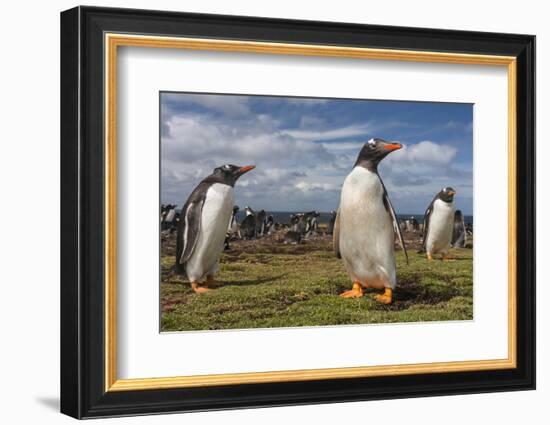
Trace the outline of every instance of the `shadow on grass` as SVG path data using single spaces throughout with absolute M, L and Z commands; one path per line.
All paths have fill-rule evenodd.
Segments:
M 405 310 L 413 306 L 424 305 L 434 305 L 448 301 L 457 296 L 461 293 L 460 289 L 448 283 L 443 282 L 439 285 L 426 285 L 415 282 L 404 282 L 395 289 L 393 303 L 390 305 L 377 304 L 374 310 L 391 311 L 400 311 Z
M 288 273 L 282 273 L 282 274 L 260 278 L 256 278 L 252 279 L 235 281 L 229 281 L 225 282 L 217 281 L 212 285 L 209 286 L 212 288 L 216 288 L 234 286 L 245 286 L 256 285 L 273 282 L 286 276 Z

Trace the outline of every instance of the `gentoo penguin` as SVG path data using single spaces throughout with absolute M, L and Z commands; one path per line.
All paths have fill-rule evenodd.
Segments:
M 321 214 L 317 211 L 312 211 L 304 214 L 305 219 L 306 223 L 305 236 L 308 237 L 317 232 L 318 226 L 318 218 Z
M 415 217 L 411 217 L 411 220 L 412 230 L 414 233 L 418 232 L 419 228 L 419 224 L 416 218 Z
M 290 224 L 291 222 L 291 230 L 300 233 L 301 235 L 305 235 L 308 229 L 307 217 L 306 214 L 302 213 L 297 213 L 293 215 L 292 214 Z
M 457 210 L 454 215 L 453 234 L 451 244 L 454 248 L 464 248 L 466 245 L 467 239 L 466 226 L 465 228 L 464 218 L 461 210 Z
M 214 274 L 217 270 L 220 256 L 224 246 L 224 242 L 234 203 L 234 185 L 238 178 L 255 167 L 251 165 L 242 167 L 228 164 L 217 168 L 196 187 L 187 200 L 182 210 L 177 233 L 176 267 L 179 272 L 186 274 L 194 291 L 198 293 L 207 291 L 207 286 L 199 286 L 199 281 L 206 276 L 208 284 L 212 283 Z
M 265 231 L 265 227 L 266 219 L 267 215 L 265 210 L 262 209 L 262 210 L 257 213 L 256 218 L 256 235 L 260 235 L 258 236 L 264 235 Z
M 239 210 L 239 206 L 235 205 L 233 209 L 231 217 L 227 231 L 229 237 L 233 237 L 238 234 L 238 223 L 236 217 L 237 214 Z
M 175 222 L 176 214 L 176 209 L 175 209 L 177 205 L 171 204 L 164 205 L 164 203 L 161 207 L 161 228 L 164 230 L 171 228 Z
M 392 303 L 392 297 L 396 284 L 396 268 L 394 248 L 395 233 L 397 234 L 408 264 L 408 257 L 396 216 L 384 185 L 378 173 L 378 164 L 388 154 L 402 147 L 400 143 L 391 143 L 375 137 L 364 144 L 352 170 L 343 183 L 339 207 L 335 224 L 333 240 L 336 255 L 343 259 L 344 265 L 353 283 L 352 289 L 341 294 L 345 298 L 355 298 L 363 296 L 363 289 L 367 287 L 384 289 L 384 293 L 376 297 L 377 301 L 386 304 Z
M 274 219 L 273 215 L 269 215 L 266 220 L 265 227 L 265 233 L 266 235 L 270 235 L 273 233 L 274 227 Z
M 428 260 L 432 260 L 434 253 L 442 253 L 442 259 L 447 259 L 448 251 L 450 247 L 453 233 L 454 213 L 454 200 L 455 190 L 450 187 L 445 187 L 436 195 L 425 212 L 424 225 L 423 252 L 426 252 Z
M 256 219 L 253 209 L 246 205 L 245 210 L 246 215 L 240 225 L 240 234 L 243 239 L 254 239 L 256 235 Z
M 236 204 L 233 208 L 233 210 L 230 221 L 228 227 L 224 244 L 224 250 L 229 250 L 230 248 L 229 242 L 238 235 L 239 231 L 238 228 L 238 224 L 236 219 L 236 215 L 239 210 L 239 208 Z
M 331 216 L 329 223 L 328 222 L 327 233 L 328 235 L 332 235 L 334 231 L 334 226 L 336 218 L 336 210 L 335 212 L 334 210 L 330 212 Z
M 300 220 L 300 215 L 298 214 L 291 214 L 288 227 L 291 231 L 298 232 L 298 227 Z

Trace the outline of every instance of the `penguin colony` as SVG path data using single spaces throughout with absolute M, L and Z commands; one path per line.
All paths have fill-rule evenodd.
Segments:
M 394 245 L 396 237 L 408 263 L 408 256 L 402 232 L 422 233 L 422 251 L 430 261 L 435 254 L 440 254 L 443 260 L 447 260 L 450 247 L 465 247 L 468 235 L 472 234 L 471 225 L 466 227 L 461 211 L 455 211 L 454 204 L 455 189 L 446 187 L 436 194 L 426 210 L 423 225 L 414 217 L 399 222 L 378 169 L 378 165 L 387 155 L 402 148 L 401 144 L 374 138 L 364 144 L 351 171 L 343 182 L 338 210 L 332 211 L 326 234 L 332 235 L 334 251 L 337 257 L 341 258 L 351 282 L 351 289 L 339 295 L 344 298 L 357 298 L 363 296 L 365 288 L 376 288 L 382 292 L 375 297 L 380 303 L 388 304 L 392 302 L 397 283 Z M 288 223 L 279 223 L 263 209 L 257 212 L 249 206 L 244 207 L 245 218 L 238 224 L 237 215 L 239 207 L 234 204 L 234 192 L 237 181 L 244 174 L 254 169 L 254 165 L 240 166 L 228 164 L 217 168 L 194 189 L 178 214 L 175 204 L 161 205 L 161 231 L 173 233 L 177 228 L 176 270 L 188 279 L 193 290 L 197 293 L 207 292 L 219 267 L 219 262 L 222 251 L 230 248 L 230 242 L 237 239 L 248 240 L 270 235 L 276 231 L 285 230 L 281 242 L 288 244 L 299 244 L 318 233 L 319 211 L 291 214 Z

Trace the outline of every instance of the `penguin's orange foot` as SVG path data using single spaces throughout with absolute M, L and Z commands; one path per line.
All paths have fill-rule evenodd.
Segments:
M 346 291 L 341 294 L 340 293 L 340 297 L 345 298 L 359 298 L 363 296 L 363 289 L 360 283 L 356 282 L 354 282 L 351 290 Z
M 210 289 L 206 287 L 202 286 L 198 286 L 200 285 L 196 282 L 192 282 L 191 284 L 192 288 L 195 293 L 205 293 L 209 291 Z
M 375 300 L 383 304 L 385 304 L 387 305 L 392 303 L 392 289 L 390 288 L 385 288 L 385 290 L 384 294 L 377 295 L 375 298 Z
M 433 259 L 432 255 L 431 253 L 427 253 L 427 257 L 428 261 L 432 261 Z
M 444 255 L 442 255 L 442 261 L 451 261 L 449 262 L 456 261 L 452 259 L 446 254 Z

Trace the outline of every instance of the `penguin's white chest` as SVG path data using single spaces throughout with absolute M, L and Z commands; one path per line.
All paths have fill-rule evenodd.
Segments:
M 430 215 L 428 232 L 426 242 L 426 250 L 430 253 L 445 252 L 449 249 L 452 239 L 454 219 L 454 202 L 445 202 L 437 198 L 433 205 L 433 209 Z
M 227 231 L 228 233 L 233 234 L 237 233 L 238 228 L 236 216 L 232 214 L 230 218 L 230 219 Z
M 352 279 L 368 287 L 395 287 L 396 279 L 395 273 L 394 234 L 392 219 L 383 202 L 384 190 L 378 175 L 362 167 L 355 167 L 345 180 L 342 189 L 340 204 L 340 233 L 339 242 L 340 252 L 346 268 Z
M 231 217 L 234 201 L 234 191 L 233 187 L 223 184 L 215 183 L 208 189 L 202 210 L 201 219 L 201 226 L 196 246 L 192 255 L 186 265 L 187 274 L 190 280 L 195 281 L 203 278 L 208 274 L 213 274 L 217 269 L 220 255 L 223 250 L 224 242 L 227 230 Z

